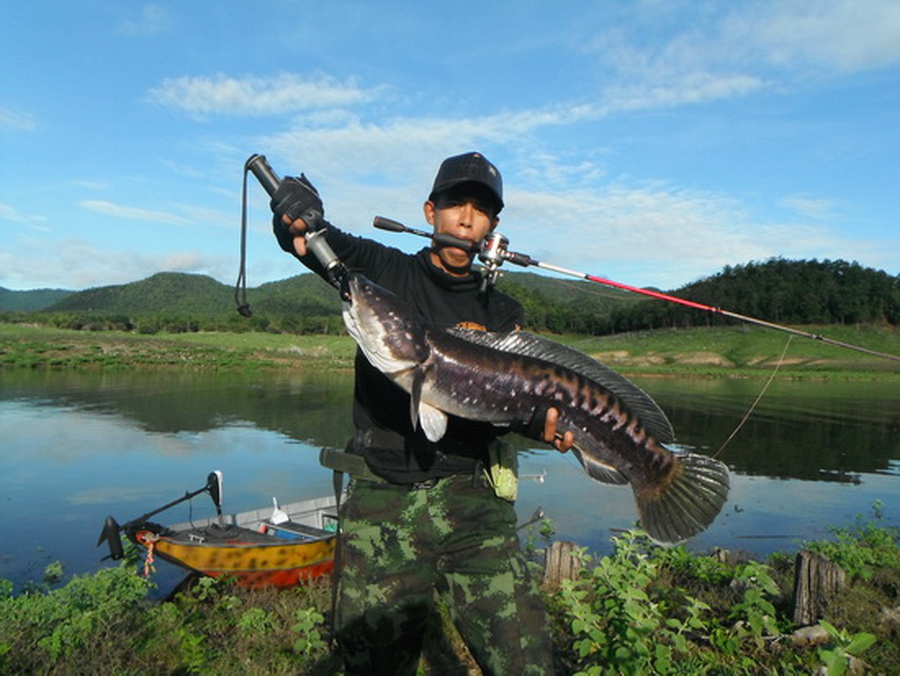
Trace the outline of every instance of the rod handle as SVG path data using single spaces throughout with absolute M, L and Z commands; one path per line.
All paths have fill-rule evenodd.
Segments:
M 274 196 L 280 185 L 281 180 L 268 163 L 264 155 L 258 154 L 252 154 L 245 164 L 245 169 L 250 170 L 270 197 Z
M 408 230 L 406 226 L 395 220 L 380 216 L 375 216 L 373 222 L 374 227 L 380 229 L 395 232 L 405 232 Z

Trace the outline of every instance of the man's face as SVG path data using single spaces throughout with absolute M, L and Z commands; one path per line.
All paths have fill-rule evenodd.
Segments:
M 434 201 L 425 202 L 424 209 L 426 221 L 433 226 L 435 234 L 442 233 L 473 242 L 479 242 L 495 228 L 499 220 L 495 214 L 495 206 L 489 195 L 475 186 L 463 186 L 438 195 Z M 433 249 L 431 253 L 432 262 L 452 275 L 463 275 L 468 273 L 475 252 L 452 247 L 442 246 Z

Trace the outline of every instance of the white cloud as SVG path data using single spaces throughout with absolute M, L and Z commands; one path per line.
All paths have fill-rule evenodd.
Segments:
M 4 107 L 0 107 L 0 130 L 6 129 L 16 131 L 31 131 L 36 129 L 37 125 L 34 119 L 30 114 Z
M 0 220 L 2 220 L 20 224 L 25 223 L 30 224 L 45 222 L 45 217 L 39 215 L 23 213 L 13 207 L 0 202 Z
M 372 100 L 378 95 L 378 89 L 364 90 L 352 80 L 341 82 L 323 74 L 302 77 L 293 73 L 282 73 L 266 77 L 248 76 L 241 78 L 226 75 L 166 78 L 161 85 L 150 90 L 149 98 L 152 102 L 184 111 L 196 117 L 202 117 L 214 114 L 241 115 L 269 115 L 336 107 L 352 106 Z
M 802 214 L 796 220 L 773 222 L 759 220 L 742 205 L 722 195 L 690 191 L 666 185 L 629 185 L 618 183 L 601 190 L 556 191 L 552 193 L 510 191 L 508 213 L 503 213 L 500 228 L 510 240 L 509 250 L 524 252 L 543 262 L 596 275 L 619 275 L 618 281 L 640 286 L 648 284 L 670 289 L 711 274 L 726 266 L 779 256 L 802 259 L 833 258 L 876 260 L 875 244 L 841 236 L 827 227 L 810 224 Z
M 143 220 L 173 224 L 183 224 L 190 221 L 180 216 L 167 212 L 151 210 L 119 204 L 102 200 L 83 200 L 79 202 L 79 206 L 90 211 L 127 220 Z
M 495 148 L 514 143 L 516 147 L 526 147 L 531 136 L 546 127 L 563 126 L 599 114 L 594 109 L 583 106 L 572 109 L 556 109 L 516 111 L 478 117 L 456 118 L 430 117 L 389 119 L 382 123 L 368 123 L 356 118 L 335 126 L 321 126 L 299 118 L 291 130 L 260 139 L 262 149 L 273 157 L 283 158 L 287 165 L 280 173 L 308 171 L 313 167 L 321 175 L 372 181 L 371 172 L 377 171 L 377 180 L 383 184 L 424 186 L 430 182 L 436 170 L 435 159 L 466 150 Z
M 632 21 L 599 32 L 586 41 L 583 50 L 595 59 L 602 74 L 602 106 L 609 111 L 676 106 L 744 96 L 760 89 L 779 87 L 810 76 L 821 77 L 882 67 L 900 62 L 900 2 L 893 0 L 775 0 L 762 3 L 718 3 L 683 6 L 675 21 L 665 7 L 652 3 L 653 11 L 633 13 Z
M 832 218 L 835 214 L 836 205 L 833 200 L 813 197 L 805 195 L 790 195 L 785 197 L 781 200 L 781 204 L 787 208 L 792 210 L 802 217 L 818 220 Z
M 137 37 L 148 37 L 167 32 L 171 23 L 169 14 L 167 9 L 159 5 L 150 4 L 142 6 L 139 17 L 122 19 L 115 31 L 122 35 Z
M 162 271 L 207 274 L 221 281 L 232 279 L 236 274 L 235 256 L 210 255 L 189 251 L 174 250 L 157 254 L 148 254 L 130 250 L 111 250 L 80 239 L 69 239 L 56 242 L 48 249 L 44 240 L 22 241 L 15 252 L 0 250 L 0 286 L 22 289 L 45 288 L 64 288 L 76 290 L 94 287 L 133 282 Z
M 719 75 L 706 72 L 690 72 L 671 79 L 648 80 L 610 88 L 606 94 L 604 108 L 610 112 L 670 107 L 708 102 L 744 96 L 766 86 L 766 82 L 761 78 L 750 75 L 727 73 Z
M 735 31 L 755 43 L 768 61 L 774 64 L 787 67 L 809 63 L 842 72 L 850 72 L 896 64 L 900 59 L 900 4 L 895 0 L 794 0 L 790 2 L 774 1 L 765 13 L 753 12 L 744 27 Z

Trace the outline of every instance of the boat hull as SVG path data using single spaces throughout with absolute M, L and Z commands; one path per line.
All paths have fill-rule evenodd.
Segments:
M 322 498 L 283 506 L 279 511 L 288 516 L 288 521 L 273 524 L 271 508 L 205 520 L 165 527 L 150 523 L 138 524 L 126 531 L 132 541 L 148 550 L 148 556 L 160 558 L 180 567 L 209 576 L 232 578 L 239 585 L 252 588 L 273 587 L 286 589 L 333 572 L 337 519 L 334 499 Z

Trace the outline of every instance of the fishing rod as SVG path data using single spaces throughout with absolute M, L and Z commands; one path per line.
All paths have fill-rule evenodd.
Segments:
M 493 284 L 497 278 L 500 266 L 506 261 L 525 267 L 532 266 L 588 281 L 692 308 L 818 341 L 830 345 L 844 348 L 895 361 L 900 361 L 900 356 L 871 349 L 837 340 L 821 335 L 782 325 L 649 289 L 637 287 L 594 275 L 569 269 L 537 260 L 526 254 L 508 250 L 508 239 L 499 233 L 491 232 L 481 244 L 446 235 L 440 235 L 443 244 L 477 253 L 485 269 L 485 278 L 488 284 Z M 375 228 L 396 232 L 408 233 L 431 238 L 431 233 L 410 228 L 392 219 L 376 216 L 373 223 Z

